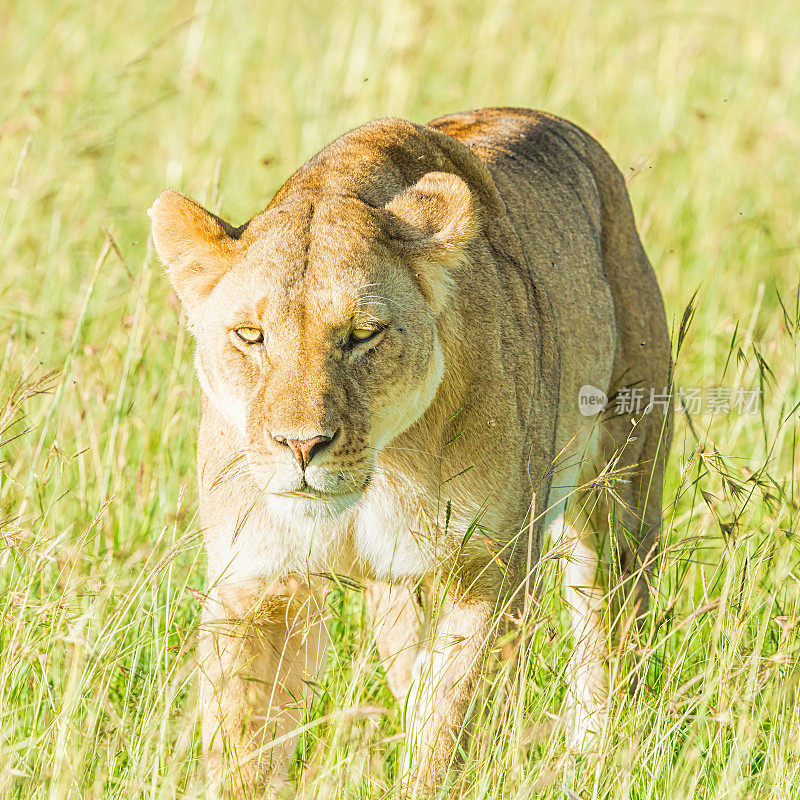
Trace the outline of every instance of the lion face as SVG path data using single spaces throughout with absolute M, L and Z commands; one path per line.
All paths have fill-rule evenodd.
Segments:
M 461 244 L 472 235 L 471 203 L 467 186 L 455 176 L 433 173 L 381 209 L 374 209 L 351 197 L 323 195 L 290 199 L 256 217 L 240 232 L 176 193 L 163 193 L 152 209 L 154 242 L 187 313 L 196 342 L 196 370 L 206 397 L 239 435 L 239 455 L 275 510 L 291 514 L 337 514 L 356 503 L 372 477 L 378 452 L 421 417 L 432 401 L 445 371 L 436 322 L 446 303 L 448 272 L 458 257 Z

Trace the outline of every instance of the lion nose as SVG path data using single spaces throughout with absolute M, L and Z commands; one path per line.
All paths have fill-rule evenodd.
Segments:
M 273 440 L 277 443 L 290 448 L 303 471 L 307 468 L 313 457 L 327 447 L 333 441 L 334 436 L 319 435 L 311 438 L 303 439 L 293 439 L 280 435 L 273 435 Z

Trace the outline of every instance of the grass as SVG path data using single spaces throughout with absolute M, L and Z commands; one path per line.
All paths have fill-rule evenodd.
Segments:
M 688 0 L 528 3 L 407 0 L 386 3 L 120 2 L 13 0 L 0 7 L 0 669 L 0 797 L 15 798 L 165 798 L 193 796 L 199 751 L 193 660 L 203 577 L 192 462 L 199 393 L 192 376 L 190 340 L 149 244 L 145 210 L 165 185 L 186 191 L 237 223 L 258 212 L 291 171 L 339 133 L 377 116 L 394 115 L 421 121 L 461 108 L 510 104 L 544 108 L 571 118 L 601 138 L 627 176 L 641 232 L 658 274 L 674 329 L 697 288 L 696 310 L 678 360 L 678 385 L 762 387 L 763 411 L 756 415 L 679 415 L 666 486 L 664 552 L 655 608 L 638 649 L 644 681 L 631 699 L 622 690 L 627 668 L 618 660 L 616 701 L 598 762 L 568 760 L 559 721 L 569 640 L 555 562 L 547 563 L 543 612 L 523 630 L 522 657 L 508 667 L 512 677 L 481 699 L 474 742 L 458 793 L 467 798 L 788 798 L 800 795 L 798 493 L 798 165 L 800 161 L 800 8 L 788 0 L 692 3 Z M 303 797 L 391 797 L 399 742 L 399 711 L 388 695 L 366 630 L 360 593 L 337 589 L 331 603 L 334 649 L 294 767 Z

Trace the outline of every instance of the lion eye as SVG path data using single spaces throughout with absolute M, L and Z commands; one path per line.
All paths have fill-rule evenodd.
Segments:
M 380 331 L 380 329 L 366 328 L 356 328 L 351 332 L 350 339 L 351 343 L 362 343 L 372 340 Z
M 256 344 L 264 342 L 264 333 L 258 328 L 244 326 L 235 329 L 235 333 L 240 339 L 248 344 Z

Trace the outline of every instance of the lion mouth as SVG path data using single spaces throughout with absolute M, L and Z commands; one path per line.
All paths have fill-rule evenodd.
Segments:
M 287 491 L 271 493 L 273 497 L 278 498 L 289 505 L 283 506 L 283 514 L 288 513 L 290 517 L 314 517 L 337 518 L 341 515 L 353 509 L 363 497 L 363 491 L 355 491 L 351 488 L 341 491 L 332 492 L 319 490 L 304 481 L 300 487 Z
M 303 479 L 300 486 L 298 488 L 286 491 L 273 493 L 277 496 L 305 500 L 307 500 L 336 503 L 345 500 L 350 500 L 355 497 L 361 497 L 369 484 L 372 476 L 368 476 L 364 482 L 359 486 L 344 486 L 334 491 L 328 491 L 316 488 Z
M 324 492 L 311 486 L 304 480 L 302 484 L 298 489 L 282 492 L 274 493 L 276 496 L 301 499 L 327 501 L 332 501 L 342 493 L 333 494 L 328 492 Z
M 323 513 L 336 515 L 357 505 L 364 496 L 366 490 L 372 479 L 371 473 L 365 479 L 357 484 L 353 481 L 341 480 L 337 486 L 324 489 L 318 488 L 311 484 L 303 477 L 298 486 L 287 490 L 271 493 L 276 497 L 288 499 L 297 513 L 303 514 L 310 513 L 314 514 Z

